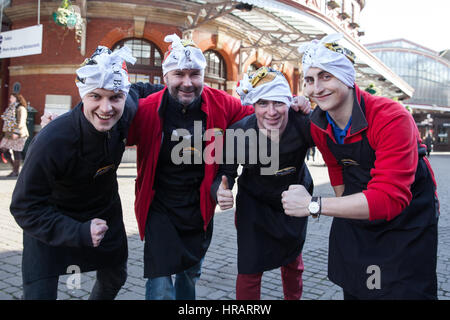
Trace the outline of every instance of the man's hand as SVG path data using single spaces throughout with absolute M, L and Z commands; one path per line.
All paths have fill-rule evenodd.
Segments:
M 229 209 L 233 207 L 234 201 L 233 195 L 231 190 L 229 189 L 228 180 L 226 176 L 222 176 L 222 181 L 218 189 L 217 194 L 217 201 L 219 206 L 221 210 L 225 210 Z
M 98 247 L 104 236 L 108 228 L 107 224 L 105 220 L 95 218 L 95 219 L 91 220 L 91 226 L 90 226 L 92 242 L 93 243 L 93 247 Z
M 46 126 L 49 123 L 58 117 L 58 114 L 50 113 L 45 112 L 41 117 L 41 124 L 40 122 L 41 128 L 42 128 Z
M 308 207 L 311 200 L 311 196 L 308 192 L 303 185 L 290 185 L 288 190 L 282 193 L 282 202 L 285 213 L 290 216 L 302 217 L 309 216 L 310 214 Z
M 293 102 L 291 105 L 291 106 L 294 110 L 298 112 L 300 111 L 305 114 L 309 114 L 311 111 L 311 105 L 309 100 L 303 96 L 297 96 L 293 97 Z

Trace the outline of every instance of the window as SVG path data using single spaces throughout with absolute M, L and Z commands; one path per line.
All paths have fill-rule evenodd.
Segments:
M 226 66 L 224 61 L 220 54 L 212 50 L 207 50 L 204 54 L 207 64 L 205 71 L 205 84 L 213 88 L 222 90 L 226 90 Z
M 144 39 L 125 39 L 115 44 L 112 51 L 114 51 L 125 45 L 129 47 L 132 51 L 133 56 L 137 59 L 135 65 L 127 65 L 130 81 L 131 83 L 142 82 L 149 82 L 154 84 L 158 84 L 162 83 L 163 76 L 162 73 L 162 54 L 158 47 L 151 42 Z
M 47 94 L 45 97 L 45 107 L 44 111 L 48 113 L 54 113 L 60 115 L 68 111 L 70 111 L 71 107 L 72 97 L 69 95 L 55 95 Z
M 449 141 L 448 136 L 448 132 L 450 128 L 450 123 L 444 123 L 438 126 L 438 137 L 437 142 L 440 144 L 448 144 Z

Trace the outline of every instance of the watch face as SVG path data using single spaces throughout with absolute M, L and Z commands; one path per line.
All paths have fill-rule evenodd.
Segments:
M 312 202 L 310 203 L 308 208 L 311 214 L 317 214 L 319 211 L 320 207 L 318 202 Z

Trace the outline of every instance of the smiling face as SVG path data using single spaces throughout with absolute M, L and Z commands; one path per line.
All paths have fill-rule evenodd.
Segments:
M 97 131 L 104 132 L 110 130 L 119 120 L 123 114 L 126 98 L 126 94 L 122 92 L 115 93 L 114 91 L 98 88 L 88 93 L 82 98 L 83 106 L 83 112 L 87 120 L 94 126 Z
M 311 99 L 324 111 L 329 111 L 336 112 L 338 108 L 345 104 L 348 101 L 352 99 L 352 88 L 350 88 L 330 73 L 321 69 L 312 67 L 307 72 L 305 76 L 305 94 Z
M 198 97 L 201 95 L 203 89 L 204 81 L 203 70 L 197 69 L 176 69 L 168 72 L 164 77 L 165 82 L 168 88 L 170 95 L 180 103 L 185 106 L 189 105 L 191 103 Z
M 285 103 L 276 101 L 260 99 L 254 105 L 255 111 L 255 115 L 257 119 L 257 124 L 260 129 L 275 130 L 279 130 L 280 135 L 286 127 L 288 119 L 288 113 L 289 107 Z

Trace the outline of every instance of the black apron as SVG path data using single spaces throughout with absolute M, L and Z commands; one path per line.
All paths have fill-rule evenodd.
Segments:
M 373 221 L 338 218 L 334 218 L 331 227 L 329 245 L 329 265 L 328 276 L 331 281 L 342 287 L 344 291 L 360 299 L 437 299 L 437 291 L 436 262 L 437 258 L 437 230 L 438 210 L 433 179 L 423 158 L 424 153 L 420 152 L 414 184 L 411 185 L 412 199 L 409 205 L 396 217 L 390 221 L 382 220 Z M 336 144 L 327 135 L 327 142 L 329 149 L 343 169 L 343 179 L 345 187 L 344 196 L 361 192 L 367 188 L 367 184 L 371 179 L 370 170 L 374 168 L 375 152 L 371 147 L 364 130 L 362 140 L 351 144 Z M 380 284 L 379 289 L 373 286 L 377 270 L 372 267 L 379 268 Z M 360 106 L 365 115 L 363 99 Z M 359 165 L 353 165 L 349 159 L 354 161 Z
M 281 139 L 279 151 L 279 168 L 278 173 L 273 175 L 260 175 L 261 165 L 245 165 L 238 181 L 238 191 L 236 199 L 236 220 L 238 251 L 238 273 L 243 274 L 254 274 L 289 264 L 296 259 L 302 250 L 305 239 L 307 226 L 307 217 L 299 218 L 286 215 L 282 206 L 281 193 L 288 189 L 289 185 L 296 184 L 303 184 L 312 195 L 313 189 L 312 179 L 304 160 L 308 146 L 299 134 L 299 130 L 288 122 L 288 126 Z
M 81 107 L 72 111 L 76 126 L 80 126 L 81 137 L 77 146 L 77 160 L 67 159 L 72 165 L 65 174 L 66 176 L 59 179 L 53 188 L 50 203 L 63 214 L 81 222 L 85 222 L 95 218 L 104 219 L 107 223 L 108 229 L 98 247 L 60 247 L 47 245 L 24 232 L 23 237 L 24 248 L 22 265 L 23 279 L 26 283 L 49 277 L 67 274 L 69 266 L 74 265 L 80 268 L 81 272 L 86 272 L 115 266 L 126 263 L 128 255 L 127 238 L 123 221 L 122 209 L 119 195 L 116 171 L 120 163 L 125 147 L 124 139 L 126 130 L 111 130 L 108 145 L 99 143 L 93 135 L 89 135 L 87 126 L 91 126 L 80 114 Z M 93 148 L 108 148 L 107 156 L 99 149 L 96 154 L 90 154 L 90 159 L 81 153 L 84 145 L 91 143 Z
M 184 150 L 191 158 L 191 163 L 174 164 L 172 160 L 172 152 L 180 140 L 172 141 L 171 136 L 177 132 L 181 132 L 180 128 L 188 130 L 191 135 L 191 146 L 195 147 L 194 141 L 197 134 L 203 135 L 206 129 L 206 116 L 201 109 L 201 99 L 198 99 L 189 106 L 185 108 L 166 93 L 163 99 L 164 113 L 163 135 L 154 184 L 155 196 L 150 206 L 146 225 L 144 253 L 144 278 L 151 278 L 167 276 L 181 272 L 199 263 L 204 257 L 211 241 L 213 229 L 213 221 L 211 220 L 205 232 L 203 227 L 204 223 L 200 207 L 200 187 L 204 177 L 204 165 L 202 154 L 204 147 L 204 141 L 201 150 Z M 194 132 L 194 121 L 202 121 L 202 132 Z

